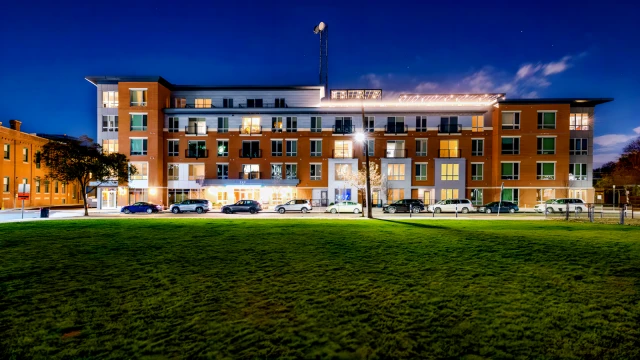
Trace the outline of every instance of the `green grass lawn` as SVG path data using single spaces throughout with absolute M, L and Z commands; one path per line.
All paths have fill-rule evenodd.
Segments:
M 0 359 L 49 358 L 145 358 L 154 359 L 193 358 L 325 358 L 570 359 L 639 359 L 640 351 L 640 227 L 536 221 L 447 221 L 275 220 L 129 219 L 31 222 L 0 225 Z

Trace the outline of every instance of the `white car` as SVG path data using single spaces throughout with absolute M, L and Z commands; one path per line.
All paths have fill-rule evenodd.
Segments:
M 362 204 L 354 202 L 348 201 L 341 201 L 343 202 L 338 202 L 333 205 L 330 205 L 324 212 L 329 212 L 335 214 L 341 212 L 353 213 L 357 214 L 362 212 Z
M 170 207 L 170 211 L 175 214 L 183 212 L 195 211 L 199 214 L 205 213 L 212 210 L 212 204 L 209 200 L 199 199 L 188 199 L 190 200 L 185 200 L 179 203 L 173 204 Z
M 288 211 L 301 211 L 302 213 L 306 213 L 312 210 L 312 204 L 307 200 L 291 200 L 286 203 L 275 206 L 274 210 L 282 214 Z
M 469 199 L 451 199 L 447 200 L 442 200 L 433 205 L 429 205 L 427 210 L 430 212 L 440 213 L 443 212 L 454 212 L 467 213 L 471 212 L 476 211 L 472 203 Z
M 587 210 L 587 206 L 582 199 L 574 198 L 561 198 L 559 199 L 552 199 L 548 200 L 543 204 L 538 204 L 533 207 L 536 212 L 542 213 L 546 210 L 547 213 L 551 213 L 558 212 L 562 213 L 567 211 L 567 203 L 569 206 L 569 212 L 576 212 L 580 213 Z

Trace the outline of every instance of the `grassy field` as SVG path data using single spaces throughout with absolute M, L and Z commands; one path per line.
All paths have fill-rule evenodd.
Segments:
M 536 221 L 423 221 L 419 222 L 300 220 L 126 220 L 30 222 L 0 225 L 0 359 L 47 358 L 142 358 L 155 359 L 194 358 L 327 358 L 526 359 L 640 359 L 640 227 Z

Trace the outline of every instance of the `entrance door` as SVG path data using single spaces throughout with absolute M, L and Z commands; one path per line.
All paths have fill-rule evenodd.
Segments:
M 326 191 L 321 191 L 321 206 L 327 206 L 328 204 L 327 200 L 328 196 L 328 192 Z
M 110 189 L 103 189 L 102 194 L 102 209 L 115 209 L 116 207 L 116 190 Z

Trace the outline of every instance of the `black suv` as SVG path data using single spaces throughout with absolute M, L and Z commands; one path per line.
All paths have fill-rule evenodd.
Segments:
M 418 213 L 425 210 L 425 207 L 423 201 L 419 199 L 402 199 L 390 204 L 383 206 L 383 212 L 387 213 L 406 212 L 412 211 L 414 213 Z
M 228 214 L 231 214 L 237 212 L 248 212 L 254 214 L 262 210 L 261 204 L 257 201 L 253 200 L 241 200 L 234 204 L 226 205 L 221 208 L 221 212 Z

